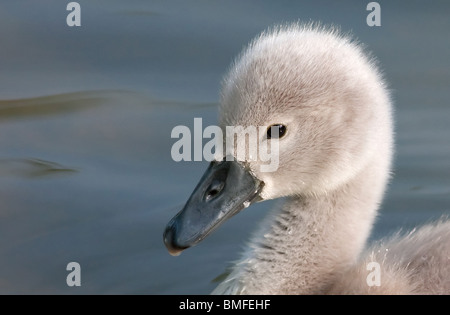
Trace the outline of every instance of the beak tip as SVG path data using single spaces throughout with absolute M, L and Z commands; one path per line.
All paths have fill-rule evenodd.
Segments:
M 176 257 L 180 255 L 183 250 L 176 251 L 174 250 L 169 250 L 171 249 L 168 250 L 170 255 L 174 257 Z
M 186 249 L 186 247 L 181 247 L 176 244 L 174 237 L 175 230 L 174 226 L 169 224 L 165 230 L 163 235 L 164 243 L 170 255 L 174 256 L 178 256 L 180 255 L 182 251 Z

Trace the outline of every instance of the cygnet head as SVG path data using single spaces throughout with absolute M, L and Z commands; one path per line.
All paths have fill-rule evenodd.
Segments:
M 261 166 L 268 163 L 254 158 L 238 162 L 220 162 L 212 163 L 183 210 L 169 224 L 165 233 L 165 243 L 174 253 L 197 243 L 229 217 L 240 211 L 251 202 L 293 195 L 316 196 L 329 193 L 346 184 L 369 164 L 377 164 L 386 173 L 390 163 L 392 138 L 391 133 L 391 111 L 389 97 L 381 77 L 374 63 L 355 42 L 333 30 L 316 27 L 295 25 L 280 28 L 264 33 L 253 41 L 238 58 L 224 78 L 219 116 L 220 125 L 225 135 L 226 126 L 282 126 L 279 141 L 278 168 L 271 172 L 263 172 Z M 258 136 L 260 143 L 272 141 L 264 129 Z M 246 141 L 240 137 L 237 141 Z
M 373 61 L 368 59 L 359 46 L 335 32 L 308 28 L 291 27 L 263 34 L 250 45 L 236 62 L 224 80 L 220 113 L 220 125 L 265 126 L 281 124 L 286 127 L 286 134 L 279 139 L 279 168 L 274 172 L 260 172 L 259 162 L 250 162 L 250 166 L 256 177 L 265 183 L 262 193 L 264 200 L 294 194 L 319 194 L 332 190 L 346 182 L 366 165 L 377 151 L 379 142 L 390 141 L 389 99 L 382 81 Z

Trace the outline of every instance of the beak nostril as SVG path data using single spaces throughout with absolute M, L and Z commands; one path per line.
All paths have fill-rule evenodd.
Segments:
M 214 189 L 212 190 L 207 192 L 205 200 L 206 199 L 207 201 L 212 199 L 217 196 L 220 192 L 220 190 Z
M 214 189 L 212 190 L 208 193 L 208 197 L 213 197 L 220 192 L 216 189 Z
M 224 182 L 220 181 L 213 181 L 210 185 L 206 191 L 204 199 L 206 200 L 204 201 L 208 201 L 218 196 L 223 189 L 224 187 Z

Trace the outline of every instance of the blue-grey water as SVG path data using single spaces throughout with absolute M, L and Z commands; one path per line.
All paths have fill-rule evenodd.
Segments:
M 372 238 L 382 237 L 400 228 L 408 229 L 450 213 L 450 18 L 450 3 L 446 1 L 381 1 L 381 27 L 369 27 L 366 23 L 368 1 L 208 1 L 204 0 L 155 1 L 81 0 L 81 27 L 69 27 L 66 23 L 66 2 L 53 0 L 25 1 L 1 1 L 0 9 L 0 294 L 31 293 L 91 294 L 96 293 L 179 294 L 206 294 L 214 288 L 213 279 L 224 271 L 231 261 L 237 259 L 244 243 L 259 220 L 274 202 L 262 203 L 249 208 L 228 222 L 202 243 L 175 258 L 168 254 L 162 241 L 162 233 L 167 222 L 184 204 L 206 167 L 208 162 L 174 162 L 171 158 L 171 130 L 178 125 L 193 126 L 193 117 L 202 117 L 204 126 L 215 124 L 221 76 L 244 45 L 260 32 L 275 24 L 297 21 L 318 21 L 340 25 L 343 31 L 351 31 L 378 59 L 391 89 L 395 105 L 396 127 L 396 155 L 393 175 Z M 81 265 L 81 287 L 67 287 L 67 264 L 73 261 Z

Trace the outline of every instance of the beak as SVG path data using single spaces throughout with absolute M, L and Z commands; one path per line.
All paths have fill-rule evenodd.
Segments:
M 180 254 L 183 250 L 195 245 L 201 241 L 224 222 L 228 219 L 253 203 L 262 200 L 259 195 L 264 185 L 264 183 L 255 178 L 249 170 L 245 168 L 242 164 L 235 161 L 214 161 L 210 165 L 203 176 L 184 207 L 168 224 L 164 233 L 164 242 L 170 254 L 175 256 Z

